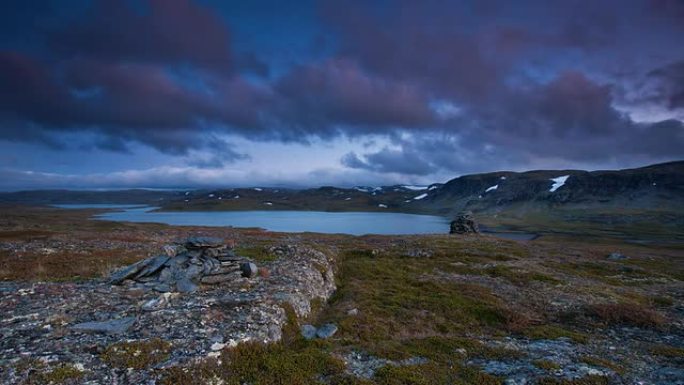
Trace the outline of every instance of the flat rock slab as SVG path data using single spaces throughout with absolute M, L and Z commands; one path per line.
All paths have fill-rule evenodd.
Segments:
M 98 321 L 81 323 L 71 326 L 72 329 L 76 330 L 107 333 L 114 334 L 120 334 L 124 333 L 133 326 L 136 320 L 136 317 L 126 317 L 105 321 Z
M 303 337 L 307 340 L 311 340 L 315 338 L 316 338 L 317 329 L 312 325 L 307 324 L 301 326 L 300 331 Z
M 338 328 L 336 325 L 332 324 L 325 324 L 316 330 L 316 335 L 317 337 L 322 339 L 326 339 L 331 337 L 337 332 Z

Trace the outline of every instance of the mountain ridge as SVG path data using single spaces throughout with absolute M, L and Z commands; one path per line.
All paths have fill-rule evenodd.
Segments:
M 464 175 L 442 183 L 436 183 L 426 186 L 398 185 L 377 187 L 361 186 L 350 188 L 327 186 L 305 189 L 257 187 L 166 191 L 139 189 L 105 191 L 69 190 L 35 190 L 0 193 L 0 203 L 42 204 L 84 203 L 143 204 L 158 206 L 166 210 L 295 210 L 346 211 L 387 211 L 442 215 L 448 216 L 463 210 L 487 213 L 501 211 L 514 206 L 526 205 L 536 208 L 567 206 L 590 207 L 616 207 L 628 204 L 630 208 L 680 210 L 684 205 L 684 161 L 674 161 L 630 169 L 589 171 L 572 169 L 561 170 L 501 171 Z

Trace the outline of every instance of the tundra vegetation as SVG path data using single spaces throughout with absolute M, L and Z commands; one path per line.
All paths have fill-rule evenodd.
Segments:
M 145 258 L 168 242 L 191 235 L 215 236 L 235 241 L 237 253 L 249 257 L 266 267 L 279 256 L 268 253 L 270 246 L 285 244 L 306 245 L 334 257 L 337 290 L 327 303 L 316 304 L 306 320 L 289 310 L 281 341 L 273 344 L 250 342 L 223 348 L 218 355 L 183 366 L 160 366 L 174 349 L 184 348 L 157 338 L 119 342 L 98 348 L 97 356 L 112 370 L 149 370 L 160 384 L 416 384 L 501 384 L 517 370 L 538 384 L 580 385 L 619 384 L 640 378 L 661 379 L 650 372 L 663 368 L 675 377 L 663 377 L 667 382 L 684 373 L 684 341 L 682 311 L 684 307 L 684 246 L 676 243 L 630 243 L 621 238 L 596 235 L 588 238 L 560 231 L 529 242 L 508 241 L 485 235 L 359 236 L 275 233 L 252 229 L 171 226 L 90 221 L 93 210 L 68 211 L 41 207 L 1 207 L 0 220 L 0 280 L 7 282 L 44 281 L 72 282 L 106 277 L 113 269 Z M 2 365 L 24 375 L 25 383 L 77 384 L 87 377 L 88 368 L 79 368 L 75 362 L 46 362 L 26 357 Z M 332 338 L 305 340 L 300 333 L 301 324 L 336 324 L 339 330 Z M 368 372 L 349 365 L 370 360 L 385 363 Z M 627 257 L 623 259 L 607 258 L 616 251 Z M 571 378 L 557 373 L 584 373 Z M 349 357 L 372 357 L 365 361 Z M 668 236 L 659 232 L 654 239 Z

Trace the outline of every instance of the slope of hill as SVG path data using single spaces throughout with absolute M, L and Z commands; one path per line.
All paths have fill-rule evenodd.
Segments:
M 684 160 L 640 168 L 612 171 L 548 170 L 521 172 L 498 172 L 461 176 L 445 183 L 426 186 L 395 186 L 343 188 L 328 186 L 301 190 L 263 187 L 182 191 L 131 190 L 107 191 L 79 191 L 57 190 L 13 192 L 0 194 L 0 202 L 34 204 L 77 203 L 134 203 L 159 205 L 163 210 L 307 210 L 330 211 L 386 211 L 431 214 L 450 216 L 465 209 L 481 215 L 511 212 L 526 212 L 571 209 L 609 210 L 634 210 L 684 212 Z

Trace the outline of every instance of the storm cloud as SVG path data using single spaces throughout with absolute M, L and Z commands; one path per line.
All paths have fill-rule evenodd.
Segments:
M 352 150 L 335 159 L 341 170 L 414 177 L 530 167 L 630 165 L 683 158 L 684 152 L 684 55 L 680 46 L 684 36 L 681 2 L 657 0 L 601 1 L 576 0 L 557 4 L 534 0 L 512 3 L 498 0 L 449 2 L 437 0 L 392 2 L 335 0 L 291 5 L 303 17 L 284 30 L 277 27 L 282 4 L 265 0 L 247 12 L 236 5 L 186 0 L 77 0 L 62 2 L 43 0 L 28 6 L 23 2 L 10 1 L 2 18 L 0 49 L 0 139 L 14 143 L 34 143 L 54 151 L 70 151 L 77 148 L 136 155 L 140 145 L 177 158 L 197 169 L 219 169 L 235 162 L 249 162 L 253 155 L 224 138 L 237 137 L 248 141 L 307 144 L 345 140 L 361 142 L 373 138 L 379 145 Z

